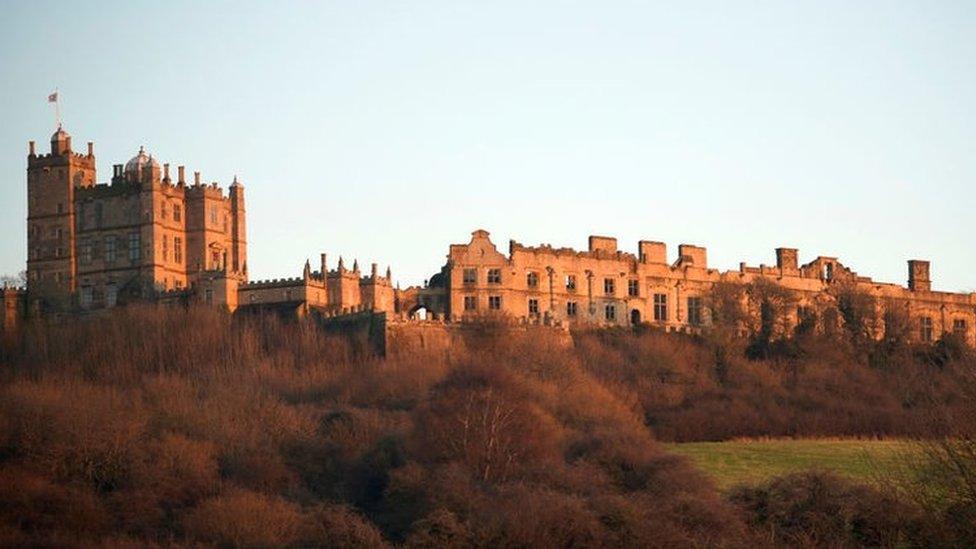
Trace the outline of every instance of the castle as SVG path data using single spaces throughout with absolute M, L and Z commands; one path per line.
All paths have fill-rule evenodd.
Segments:
M 301 277 L 251 282 L 248 278 L 244 187 L 235 177 L 226 194 L 216 183 L 202 184 L 199 171 L 189 183 L 180 165 L 174 182 L 168 169 L 142 149 L 124 165 L 115 165 L 110 183 L 96 183 L 94 147 L 89 141 L 86 154 L 74 153 L 68 133 L 59 127 L 52 137 L 50 154 L 38 154 L 30 141 L 27 162 L 28 208 L 27 289 L 5 288 L 2 294 L 3 329 L 10 330 L 24 317 L 97 311 L 136 301 L 153 301 L 164 304 L 208 303 L 234 312 L 271 311 L 292 316 L 315 315 L 331 319 L 365 311 L 383 314 L 392 321 L 412 322 L 424 311 L 425 319 L 454 324 L 494 316 L 516 321 L 565 327 L 653 325 L 669 331 L 697 332 L 712 322 L 712 294 L 719 284 L 746 285 L 762 281 L 775 285 L 790 297 L 790 307 L 783 314 L 778 329 L 785 332 L 837 305 L 837 287 L 849 288 L 873 298 L 872 336 L 885 334 L 885 316 L 896 309 L 910 324 L 914 340 L 932 342 L 946 333 L 955 333 L 973 345 L 976 320 L 976 293 L 932 292 L 928 261 L 909 260 L 907 287 L 861 277 L 833 257 L 820 257 L 800 266 L 796 248 L 776 248 L 776 264 L 721 272 L 708 266 L 706 248 L 682 244 L 674 261 L 669 260 L 664 242 L 639 241 L 636 254 L 619 251 L 615 238 L 591 236 L 586 252 L 548 246 L 530 247 L 511 241 L 508 256 L 499 252 L 486 231 L 476 230 L 468 243 L 450 245 L 446 264 L 422 287 L 394 288 L 389 267 L 381 275 L 375 262 L 365 277 L 356 262 L 348 269 L 341 257 L 332 271 L 323 253 L 316 271 L 307 261 Z M 748 318 L 765 314 L 743 300 L 741 305 Z

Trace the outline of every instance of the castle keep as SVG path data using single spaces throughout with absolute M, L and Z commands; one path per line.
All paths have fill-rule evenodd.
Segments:
M 368 312 L 384 314 L 388 322 L 461 324 L 490 317 L 563 327 L 652 325 L 670 331 L 697 332 L 713 321 L 715 295 L 720 288 L 771 285 L 785 298 L 775 328 L 786 335 L 812 318 L 824 330 L 834 321 L 827 312 L 837 309 L 839 289 L 871 297 L 871 336 L 883 337 L 894 312 L 904 319 L 914 340 L 932 342 L 946 333 L 957 334 L 970 344 L 976 343 L 976 293 L 932 292 L 928 261 L 908 261 L 908 287 L 859 276 L 835 258 L 821 256 L 801 266 L 796 248 L 776 248 L 776 264 L 725 271 L 709 268 L 706 248 L 682 243 L 672 259 L 664 242 L 639 241 L 636 254 L 620 251 L 615 238 L 591 235 L 587 251 L 548 246 L 530 247 L 511 241 L 507 255 L 500 253 L 485 230 L 474 231 L 468 243 L 450 245 L 445 265 L 421 287 L 394 288 L 389 267 L 382 275 L 374 262 L 366 275 L 355 261 L 349 268 L 341 257 L 331 270 L 323 253 L 315 271 L 308 261 L 300 277 L 250 282 L 248 275 L 244 187 L 235 177 L 226 194 L 216 183 L 203 184 L 198 171 L 189 182 L 181 165 L 173 178 L 168 164 L 161 164 L 142 149 L 124 165 L 114 165 L 110 183 L 97 183 L 93 145 L 90 141 L 84 154 L 74 152 L 68 133 L 60 127 L 51 138 L 50 153 L 39 155 L 31 141 L 27 160 L 28 230 L 27 289 L 5 288 L 0 296 L 1 328 L 8 331 L 26 316 L 97 311 L 139 300 L 167 304 L 208 303 L 235 312 L 268 311 L 295 316 L 314 315 L 328 319 Z M 765 310 L 740 294 L 738 304 L 746 320 L 744 330 L 766 322 Z
M 308 264 L 301 278 L 253 282 L 248 280 L 244 186 L 235 178 L 226 193 L 215 183 L 202 183 L 199 171 L 188 182 L 184 166 L 179 166 L 173 179 L 169 164 L 161 164 L 143 149 L 126 163 L 114 165 L 110 183 L 97 183 L 94 145 L 89 141 L 86 154 L 74 152 L 70 135 L 60 126 L 50 139 L 50 153 L 39 153 L 33 141 L 29 143 L 27 162 L 28 203 L 27 292 L 7 289 L 2 293 L 4 321 L 0 327 L 13 326 L 22 315 L 96 311 L 135 301 L 156 301 L 162 303 L 185 303 L 196 300 L 230 308 L 273 308 L 293 313 L 306 313 L 312 309 L 338 314 L 360 309 L 393 310 L 393 290 L 388 276 L 379 276 L 375 263 L 369 276 L 362 276 L 357 263 L 347 270 L 341 258 L 337 269 L 328 271 L 323 253 L 320 271 L 312 272 Z

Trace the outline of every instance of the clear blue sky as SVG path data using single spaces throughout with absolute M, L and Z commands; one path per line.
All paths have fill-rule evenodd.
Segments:
M 143 144 L 155 157 L 226 185 L 236 173 L 247 187 L 251 278 L 298 276 L 306 258 L 320 253 L 388 265 L 402 284 L 420 283 L 442 264 L 450 242 L 466 242 L 472 229 L 485 228 L 504 252 L 509 239 L 583 248 L 588 234 L 617 235 L 622 249 L 634 251 L 639 238 L 667 241 L 671 258 L 682 241 L 707 246 L 711 266 L 733 270 L 742 261 L 773 264 L 775 246 L 798 247 L 803 263 L 818 255 L 837 256 L 852 269 L 878 280 L 905 283 L 907 258 L 931 259 L 936 289 L 976 290 L 976 197 L 976 4 L 959 2 L 566 2 L 284 2 L 30 2 L 6 2 L 0 10 L 0 232 L 0 274 L 24 269 L 27 140 L 46 148 L 55 117 L 45 98 L 56 86 L 62 94 L 65 125 L 77 149 L 94 140 L 101 182 Z

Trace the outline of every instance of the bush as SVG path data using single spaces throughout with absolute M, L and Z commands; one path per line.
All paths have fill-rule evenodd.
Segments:
M 508 333 L 497 322 L 465 328 L 462 345 L 445 354 L 418 350 L 382 360 L 355 354 L 345 342 L 321 333 L 314 324 L 259 317 L 237 319 L 210 309 L 129 308 L 69 323 L 29 325 L 8 350 L 0 377 L 0 545 L 273 545 L 371 547 L 400 542 L 405 545 L 747 546 L 773 528 L 771 543 L 887 543 L 908 534 L 871 510 L 891 502 L 873 491 L 818 477 L 796 479 L 739 493 L 734 507 L 688 462 L 665 452 L 655 440 L 713 440 L 739 436 L 924 434 L 960 436 L 960 421 L 920 421 L 938 412 L 957 419 L 968 404 L 959 380 L 973 365 L 970 352 L 949 339 L 924 353 L 896 338 L 857 350 L 848 335 L 808 333 L 784 346 L 780 334 L 785 301 L 758 286 L 749 297 L 755 307 L 767 307 L 765 335 L 756 360 L 747 359 L 748 342 L 726 324 L 699 336 L 621 330 L 574 333 L 572 345 L 544 328 Z M 918 532 L 965 531 L 961 526 L 974 515 L 966 499 L 957 499 L 916 521 Z M 860 302 L 850 301 L 845 314 L 854 323 Z M 744 323 L 730 307 L 725 320 Z M 743 296 L 729 288 L 728 306 Z M 961 477 L 943 475 L 943 487 Z M 895 516 L 913 518 L 901 506 Z
M 889 547 L 902 545 L 909 541 L 918 515 L 914 509 L 898 500 L 866 486 L 857 485 L 831 474 L 820 472 L 807 472 L 778 478 L 763 486 L 751 488 L 740 488 L 732 493 L 731 499 L 741 510 L 746 520 L 760 532 L 767 532 L 770 541 L 791 546 L 818 547 L 878 546 Z
M 234 547 L 251 546 L 282 546 L 298 541 L 303 525 L 303 517 L 299 507 L 282 499 L 244 490 L 232 490 L 225 494 L 206 500 L 193 510 L 183 521 L 184 530 L 190 539 Z

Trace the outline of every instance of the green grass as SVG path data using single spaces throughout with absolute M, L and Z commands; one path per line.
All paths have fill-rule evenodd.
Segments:
M 777 439 L 773 440 L 741 440 L 720 442 L 681 443 L 665 445 L 669 451 L 689 457 L 694 463 L 712 477 L 720 489 L 725 490 L 740 484 L 756 484 L 784 474 L 812 469 L 828 470 L 855 480 L 872 483 L 884 476 L 898 476 L 908 474 L 903 465 L 906 453 L 912 452 L 912 443 L 908 441 L 881 440 Z

